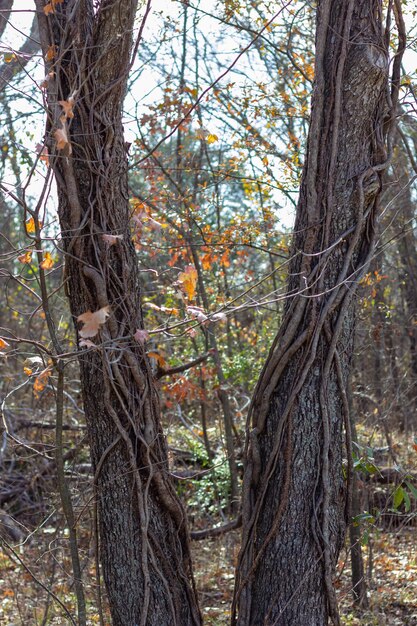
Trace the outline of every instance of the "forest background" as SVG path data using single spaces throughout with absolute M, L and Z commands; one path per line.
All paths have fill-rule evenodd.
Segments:
M 239 549 L 240 497 L 245 452 L 246 417 L 255 385 L 282 320 L 292 236 L 292 216 L 296 208 L 306 145 L 314 71 L 316 5 L 299 1 L 285 3 L 224 1 L 220 2 L 162 2 L 143 5 L 135 20 L 133 58 L 123 116 L 129 167 L 129 228 L 139 265 L 144 327 L 137 328 L 131 340 L 145 350 L 161 397 L 162 425 L 168 446 L 169 471 L 186 509 L 192 533 L 196 580 L 206 624 L 229 624 L 234 570 Z M 54 45 L 42 51 L 34 7 L 0 0 L 2 55 L 0 67 L 1 133 L 0 344 L 2 434 L 0 500 L 2 597 L 0 615 L 5 624 L 54 624 L 80 613 L 80 580 L 85 602 L 86 623 L 109 623 L 109 609 L 98 565 L 96 500 L 77 356 L 99 350 L 96 338 L 109 313 L 105 307 L 84 310 L 74 319 L 67 302 L 68 279 L 63 239 L 57 216 L 59 199 L 50 163 L 51 150 L 45 125 L 49 87 L 58 58 Z M 343 624 L 417 624 L 415 584 L 417 564 L 412 551 L 417 510 L 416 384 L 417 380 L 417 259 L 415 220 L 417 164 L 415 7 L 403 2 L 408 44 L 403 59 L 395 147 L 382 192 L 378 240 L 374 259 L 360 283 L 350 403 L 356 488 L 350 544 L 365 564 L 359 580 L 367 582 L 360 594 L 350 571 L 349 542 L 340 556 L 338 590 Z M 61 103 L 65 121 L 54 133 L 57 150 L 70 157 L 71 142 L 67 131 L 77 105 L 77 92 Z M 119 246 L 124 233 L 101 231 L 104 258 Z M 42 13 L 49 19 L 63 4 L 57 0 L 43 4 Z M 64 376 L 57 367 L 57 353 L 65 364 Z

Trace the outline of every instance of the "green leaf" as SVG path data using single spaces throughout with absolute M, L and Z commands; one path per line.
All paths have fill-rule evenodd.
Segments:
M 394 493 L 393 500 L 393 505 L 394 509 L 398 509 L 404 499 L 404 490 L 401 485 L 396 488 L 396 489 Z
M 371 475 L 376 473 L 379 471 L 377 466 L 371 461 L 366 461 L 364 464 L 364 466 L 367 472 Z
M 403 490 L 404 492 L 404 496 L 405 512 L 407 513 L 409 512 L 411 508 L 411 504 L 410 497 L 407 491 Z
M 366 522 L 373 524 L 374 523 L 376 519 L 374 515 L 373 515 L 368 512 L 364 512 L 354 517 L 352 521 L 354 526 L 358 526 Z
M 406 480 L 405 483 L 413 497 L 417 499 L 417 489 L 410 481 Z

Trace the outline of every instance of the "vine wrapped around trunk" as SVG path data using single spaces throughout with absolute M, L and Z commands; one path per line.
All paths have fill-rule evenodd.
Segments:
M 347 396 L 346 389 L 352 353 L 355 324 L 355 291 L 374 253 L 383 173 L 389 164 L 404 39 L 400 0 L 389 4 L 389 17 L 384 31 L 382 0 L 322 0 L 318 4 L 315 79 L 309 135 L 296 219 L 288 284 L 288 298 L 281 327 L 262 372 L 252 401 L 247 439 L 243 495 L 243 537 L 237 572 L 232 623 L 242 626 L 326 626 L 329 616 L 335 624 L 340 624 L 333 584 L 333 576 L 349 515 L 349 495 L 342 469 L 344 427 L 348 464 L 351 458 Z M 392 11 L 399 31 L 399 48 L 394 61 L 390 94 L 389 88 L 389 42 Z
M 110 316 L 93 341 L 99 347 L 80 349 L 79 358 L 84 405 L 95 477 L 101 561 L 114 626 L 199 625 L 201 621 L 191 569 L 189 538 L 185 514 L 168 474 L 167 450 L 161 428 L 159 401 L 144 346 L 132 338 L 136 330 L 143 328 L 138 267 L 129 227 L 130 216 L 127 177 L 127 157 L 123 138 L 122 109 L 131 57 L 137 1 L 103 0 L 97 6 L 93 0 L 70 0 L 49 3 L 53 9 L 45 11 L 44 0 L 36 0 L 42 47 L 47 67 L 48 130 L 46 140 L 58 187 L 59 215 L 65 260 L 65 278 L 73 320 L 82 314 L 109 307 Z M 104 235 L 117 236 L 110 246 Z

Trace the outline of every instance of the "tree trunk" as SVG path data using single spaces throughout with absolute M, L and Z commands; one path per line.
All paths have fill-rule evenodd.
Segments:
M 330 617 L 335 624 L 340 624 L 333 584 L 333 575 L 344 536 L 349 507 L 349 491 L 342 473 L 343 431 L 345 427 L 349 472 L 351 457 L 346 387 L 351 361 L 355 324 L 354 295 L 359 280 L 368 266 L 375 244 L 381 178 L 390 156 L 391 132 L 398 89 L 399 60 L 404 43 L 401 31 L 399 52 L 394 61 L 392 91 L 388 97 L 388 35 L 383 32 L 381 0 L 321 0 L 318 7 L 315 76 L 309 137 L 297 211 L 288 285 L 288 298 L 281 327 L 262 372 L 252 401 L 248 431 L 243 493 L 243 535 L 235 588 L 232 623 L 242 626 L 324 626 Z M 395 1 L 395 14 L 401 27 L 400 3 Z
M 49 120 L 46 140 L 57 181 L 61 230 L 66 263 L 66 283 L 74 322 L 81 313 L 109 307 L 110 317 L 92 340 L 98 347 L 79 347 L 81 382 L 94 471 L 99 525 L 100 555 L 114 626 L 152 625 L 198 625 L 201 621 L 192 575 L 186 517 L 168 474 L 167 450 L 160 423 L 159 402 L 144 345 L 132 338 L 137 329 L 143 328 L 136 254 L 130 236 L 126 154 L 123 137 L 122 108 L 131 56 L 133 31 L 137 2 L 114 0 L 71 0 L 53 4 L 54 11 L 45 16 L 43 0 L 36 0 L 42 46 L 49 75 L 47 91 Z M 102 235 L 120 236 L 109 242 Z M 70 112 L 66 116 L 63 101 Z

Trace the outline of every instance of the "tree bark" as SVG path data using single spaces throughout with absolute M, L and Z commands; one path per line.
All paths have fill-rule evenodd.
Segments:
M 54 11 L 45 16 L 43 0 L 36 0 L 42 47 L 48 74 L 48 126 L 46 139 L 58 187 L 60 223 L 66 262 L 66 282 L 73 321 L 82 313 L 109 307 L 110 316 L 93 341 L 98 347 L 78 349 L 85 414 L 90 441 L 98 512 L 101 562 L 114 626 L 198 625 L 201 620 L 192 574 L 186 516 L 168 473 L 167 448 L 161 429 L 159 401 L 144 346 L 133 339 L 136 330 L 143 328 L 137 260 L 130 234 L 130 216 L 127 177 L 127 158 L 123 140 L 122 109 L 131 57 L 137 1 L 103 0 L 98 4 L 92 0 L 68 0 L 54 5 Z M 72 113 L 65 118 L 63 101 L 73 102 Z M 58 144 L 57 130 L 64 130 L 69 141 Z M 103 238 L 103 234 L 122 236 L 110 245 Z
M 401 54 L 405 42 L 401 31 L 399 50 L 393 65 L 392 92 L 388 92 L 388 54 L 389 32 L 384 33 L 381 0 L 321 0 L 318 6 L 315 75 L 309 136 L 297 211 L 288 282 L 288 298 L 281 327 L 262 372 L 252 401 L 247 439 L 243 495 L 243 533 L 234 598 L 232 623 L 241 626 L 324 626 L 330 617 L 335 625 L 340 623 L 333 583 L 333 575 L 344 537 L 349 508 L 349 489 L 342 473 L 343 433 L 344 428 L 350 474 L 351 456 L 346 386 L 351 362 L 355 324 L 354 294 L 359 280 L 367 268 L 375 246 L 381 179 L 389 160 Z M 400 4 L 396 1 L 394 13 L 401 28 Z

